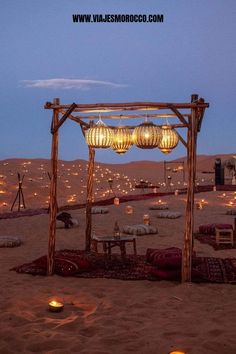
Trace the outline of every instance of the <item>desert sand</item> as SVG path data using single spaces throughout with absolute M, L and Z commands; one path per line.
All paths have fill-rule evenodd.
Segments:
M 236 310 L 235 306 L 236 286 L 224 284 L 181 284 L 176 282 L 158 281 L 125 281 L 110 279 L 85 279 L 70 277 L 62 277 L 55 275 L 51 277 L 35 276 L 8 271 L 13 267 L 30 261 L 47 253 L 48 215 L 35 216 L 0 220 L 0 235 L 19 236 L 24 243 L 18 248 L 0 248 L 1 259 L 0 322 L 0 354 L 20 353 L 67 354 L 71 353 L 92 354 L 121 354 L 125 353 L 156 354 L 166 354 L 174 350 L 181 350 L 188 354 L 209 353 L 236 354 Z M 143 201 L 128 202 L 134 209 L 133 215 L 127 215 L 124 210 L 127 203 L 108 206 L 109 214 L 93 216 L 93 228 L 96 234 L 110 234 L 117 219 L 120 226 L 141 223 L 143 214 L 148 212 L 151 217 L 151 224 L 157 226 L 159 231 L 158 235 L 139 236 L 137 242 L 138 254 L 145 254 L 148 247 L 163 248 L 174 246 L 183 247 L 184 214 L 186 195 L 161 197 L 161 200 L 168 203 L 170 210 L 182 212 L 183 216 L 176 220 L 156 219 L 156 212 L 148 209 L 159 197 Z M 196 194 L 196 201 L 204 198 L 207 203 L 202 210 L 195 210 L 195 230 L 202 223 L 220 222 L 233 224 L 234 217 L 226 214 L 229 201 L 234 200 L 235 192 L 226 192 L 226 197 L 220 192 L 211 192 Z M 72 217 L 78 218 L 80 224 L 78 228 L 57 230 L 56 249 L 83 249 L 85 241 L 85 210 L 71 210 Z M 195 250 L 199 256 L 228 257 L 236 257 L 236 249 L 216 251 L 208 245 L 195 241 Z M 50 313 L 47 309 L 48 300 L 53 297 L 60 297 L 65 304 L 64 311 L 60 313 Z M 139 179 L 141 174 L 133 169 L 133 178 Z M 149 180 L 154 180 L 155 171 L 150 170 Z M 123 173 L 121 167 L 115 168 Z M 27 202 L 27 187 L 25 193 Z

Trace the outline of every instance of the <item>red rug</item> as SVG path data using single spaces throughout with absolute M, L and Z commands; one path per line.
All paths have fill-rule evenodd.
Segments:
M 234 249 L 236 248 L 236 243 L 234 239 L 234 243 L 233 247 L 231 244 L 221 244 L 217 245 L 216 242 L 216 236 L 214 235 L 209 235 L 205 234 L 195 233 L 194 236 L 194 238 L 198 240 L 199 242 L 210 245 L 211 246 L 216 250 Z
M 146 262 L 146 256 L 142 255 L 135 256 L 131 255 L 127 256 L 123 261 L 120 255 L 112 255 L 110 260 L 102 254 L 88 253 L 78 250 L 63 250 L 56 252 L 56 262 L 55 273 L 59 275 L 70 276 L 68 275 L 84 278 L 107 278 L 127 280 L 161 280 L 153 276 L 153 270 L 157 268 Z M 193 268 L 192 279 L 195 282 L 201 282 L 224 283 L 236 284 L 236 259 L 225 259 L 205 257 L 199 259 L 198 265 Z M 43 256 L 30 263 L 23 264 L 12 269 L 19 273 L 26 273 L 34 275 L 46 275 L 47 256 Z M 175 280 L 180 281 L 180 279 Z

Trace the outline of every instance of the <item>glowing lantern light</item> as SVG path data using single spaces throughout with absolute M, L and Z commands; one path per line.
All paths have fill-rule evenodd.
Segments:
M 125 210 L 126 214 L 130 215 L 133 214 L 133 207 L 129 205 L 127 206 L 126 206 Z
M 150 225 L 150 218 L 149 214 L 144 214 L 143 217 L 143 221 L 145 225 Z
M 159 146 L 158 146 L 161 151 L 166 154 L 170 153 L 177 145 L 179 141 L 179 139 L 177 133 L 169 126 L 171 125 L 163 125 L 161 129 L 161 137 L 160 141 Z
M 86 142 L 90 147 L 97 148 L 108 148 L 111 146 L 113 139 L 113 130 L 108 127 L 105 123 L 104 124 L 100 118 L 99 118 L 98 122 L 92 127 L 88 129 L 85 133 L 85 136 Z
M 150 149 L 154 148 L 158 146 L 161 138 L 161 131 L 159 127 L 155 125 L 151 122 L 145 121 L 145 122 L 136 127 L 133 132 L 133 141 L 135 145 L 139 148 L 146 149 Z
M 54 312 L 61 312 L 63 310 L 64 306 L 64 304 L 60 301 L 55 300 L 51 300 L 50 302 L 49 300 L 48 307 L 49 311 Z
M 114 205 L 119 205 L 120 203 L 119 198 L 117 197 L 115 198 L 114 199 Z
M 132 135 L 129 129 L 123 126 L 118 126 L 117 128 L 113 130 L 113 141 L 111 146 L 114 151 L 119 154 L 123 154 L 131 147 L 132 143 Z

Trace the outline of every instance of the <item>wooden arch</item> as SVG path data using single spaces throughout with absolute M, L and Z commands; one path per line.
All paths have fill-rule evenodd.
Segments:
M 58 133 L 59 129 L 67 119 L 73 120 L 80 125 L 83 132 L 91 125 L 85 120 L 90 120 L 97 119 L 99 113 L 105 113 L 102 119 L 136 119 L 144 117 L 151 117 L 155 119 L 168 118 L 168 119 L 177 118 L 179 123 L 169 124 L 174 128 L 183 128 L 187 129 L 187 141 L 178 133 L 180 140 L 187 149 L 187 161 L 188 179 L 184 239 L 182 254 L 182 282 L 191 281 L 191 273 L 193 238 L 194 214 L 194 193 L 196 166 L 196 157 L 197 135 L 200 131 L 205 109 L 210 105 L 193 93 L 190 103 L 171 103 L 149 102 L 113 103 L 81 104 L 72 103 L 71 105 L 61 104 L 59 99 L 55 98 L 52 103 L 47 101 L 44 108 L 53 110 L 53 114 L 51 128 L 52 137 L 51 160 L 52 177 L 50 187 L 50 218 L 49 229 L 48 252 L 48 275 L 52 275 L 54 271 L 55 243 L 56 231 L 57 197 L 58 148 Z M 95 150 L 89 147 L 89 160 L 87 186 L 86 219 L 86 250 L 90 251 L 91 230 L 92 220 L 91 216 L 94 164 Z M 133 115 L 132 111 L 138 112 Z M 134 129 L 134 126 L 129 127 Z

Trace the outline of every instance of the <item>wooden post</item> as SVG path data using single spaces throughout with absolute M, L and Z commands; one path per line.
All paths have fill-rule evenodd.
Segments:
M 53 275 L 54 271 L 55 244 L 56 230 L 56 225 L 57 203 L 57 180 L 58 158 L 58 130 L 52 131 L 59 122 L 59 112 L 56 108 L 53 111 L 52 125 L 51 128 L 52 136 L 51 159 L 51 170 L 50 191 L 50 195 L 49 216 L 50 220 L 49 227 L 48 251 L 47 268 L 47 275 Z M 61 100 L 58 99 L 54 99 L 53 104 L 59 105 Z
M 91 240 L 92 220 L 92 216 L 91 211 L 92 207 L 93 191 L 94 169 L 95 149 L 90 147 L 89 148 L 89 160 L 88 169 L 87 186 L 87 190 L 86 211 L 86 243 L 85 241 L 86 247 L 86 251 L 90 251 L 91 245 Z
M 164 181 L 166 185 L 166 162 L 164 159 Z
M 185 223 L 184 244 L 182 256 L 182 282 L 190 282 L 191 280 L 192 253 L 193 245 L 194 214 L 194 192 L 195 182 L 196 160 L 196 154 L 197 132 L 197 123 L 196 108 L 191 108 L 191 116 L 189 120 L 188 132 L 187 137 L 187 158 L 188 180 L 187 197 L 186 212 Z M 192 95 L 192 102 L 196 101 L 199 97 L 196 95 Z
M 236 241 L 236 218 L 234 218 L 234 238 Z

